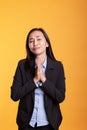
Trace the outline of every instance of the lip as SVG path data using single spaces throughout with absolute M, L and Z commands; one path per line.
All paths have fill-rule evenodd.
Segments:
M 41 48 L 40 47 L 34 47 L 33 50 L 37 50 Z

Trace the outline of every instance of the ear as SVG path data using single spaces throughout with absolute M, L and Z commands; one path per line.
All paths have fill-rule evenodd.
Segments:
M 46 47 L 49 47 L 48 43 L 46 41 Z

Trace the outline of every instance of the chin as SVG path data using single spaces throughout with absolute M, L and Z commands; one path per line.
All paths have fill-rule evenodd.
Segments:
M 35 54 L 36 56 L 41 54 L 42 53 L 33 52 L 34 56 Z

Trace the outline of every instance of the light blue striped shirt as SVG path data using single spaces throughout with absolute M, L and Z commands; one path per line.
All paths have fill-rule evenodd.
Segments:
M 45 110 L 44 103 L 44 93 L 38 86 L 36 90 L 35 88 L 35 98 L 34 107 L 31 119 L 29 123 L 29 126 L 30 124 L 33 128 L 35 125 L 36 122 L 37 124 L 37 126 L 44 126 L 49 124 L 49 122 L 48 122 Z M 45 74 L 47 63 L 47 57 L 46 59 L 42 65 L 42 69 L 44 73 Z M 40 82 L 37 83 L 39 84 L 35 84 L 37 85 L 40 84 L 38 85 L 42 85 L 42 83 Z

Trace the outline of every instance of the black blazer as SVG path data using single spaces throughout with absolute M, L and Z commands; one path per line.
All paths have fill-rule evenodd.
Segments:
M 54 61 L 47 57 L 47 63 L 46 76 L 47 80 L 45 81 L 41 87 L 41 88 L 44 92 L 44 100 L 45 110 L 47 114 L 47 117 L 49 122 L 55 130 L 57 130 L 62 120 L 62 117 L 59 104 L 60 103 L 64 100 L 65 96 L 65 79 L 63 66 L 61 62 L 59 61 Z M 37 88 L 33 80 L 33 73 L 30 73 L 30 71 L 26 71 L 25 67 L 26 59 L 22 59 L 24 60 L 20 60 L 17 67 L 14 78 L 13 83 L 11 87 L 11 98 L 15 101 L 21 100 L 19 102 L 19 104 L 17 118 L 17 124 L 22 127 L 30 125 L 29 124 L 29 122 L 31 118 L 33 110 L 34 104 L 34 90 Z M 33 62 L 32 64 L 32 68 L 33 70 L 35 65 Z

